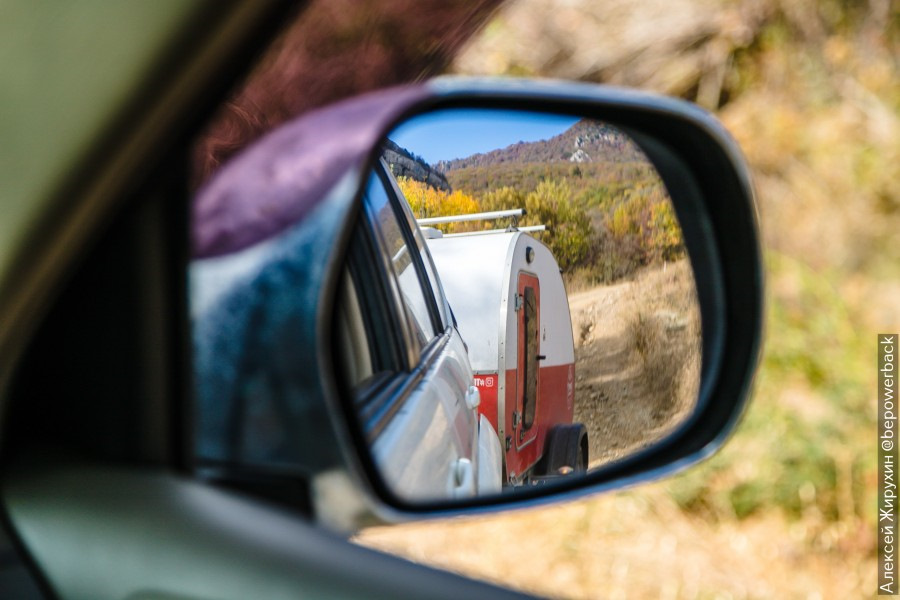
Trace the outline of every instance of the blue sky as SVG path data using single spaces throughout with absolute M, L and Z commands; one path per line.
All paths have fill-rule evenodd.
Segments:
M 388 137 L 400 146 L 424 158 L 428 163 L 433 164 L 440 160 L 464 158 L 476 153 L 482 153 L 505 147 L 520 141 L 528 142 L 547 139 L 565 131 L 578 121 L 578 117 L 529 112 L 492 109 L 446 109 L 414 117 L 390 133 Z

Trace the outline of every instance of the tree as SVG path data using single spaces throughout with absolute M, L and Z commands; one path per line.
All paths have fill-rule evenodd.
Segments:
M 421 218 L 440 216 L 448 216 L 480 212 L 478 202 L 470 196 L 458 190 L 451 193 L 433 188 L 424 183 L 405 177 L 401 177 L 396 180 L 402 192 L 416 217 Z M 472 230 L 473 226 L 466 223 L 453 223 L 440 226 L 447 233 Z

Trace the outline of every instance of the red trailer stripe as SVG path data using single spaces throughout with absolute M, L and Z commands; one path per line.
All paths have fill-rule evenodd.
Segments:
M 507 473 L 519 476 L 534 466 L 543 455 L 547 429 L 557 423 L 572 423 L 574 411 L 574 364 L 569 364 L 541 367 L 540 374 L 540 390 L 533 429 L 538 430 L 535 441 L 519 448 L 514 441 L 517 431 L 513 432 L 512 421 L 512 414 L 516 406 L 516 369 L 508 369 L 506 375 L 506 403 L 507 411 L 504 419 L 506 435 L 510 437 L 510 445 L 506 453 L 506 461 Z M 478 411 L 485 415 L 497 431 L 497 376 L 491 373 L 475 375 L 475 384 L 481 395 L 481 403 Z M 500 440 L 505 449 L 507 440 Z

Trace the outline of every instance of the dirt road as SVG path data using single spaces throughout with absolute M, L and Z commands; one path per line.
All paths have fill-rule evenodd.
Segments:
M 684 419 L 694 405 L 699 385 L 700 355 L 700 330 L 699 311 L 689 264 L 684 260 L 642 272 L 634 280 L 607 286 L 601 286 L 570 294 L 569 301 L 576 347 L 576 421 L 587 425 L 590 441 L 590 466 L 594 467 L 628 455 L 662 437 Z

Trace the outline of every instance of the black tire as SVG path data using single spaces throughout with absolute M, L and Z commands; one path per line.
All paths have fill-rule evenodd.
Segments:
M 559 425 L 549 429 L 545 445 L 545 454 L 541 462 L 543 467 L 541 471 L 543 475 L 553 475 L 562 474 L 561 470 L 570 469 L 575 472 L 586 472 L 588 463 L 588 435 L 585 426 L 579 423 L 567 425 Z

